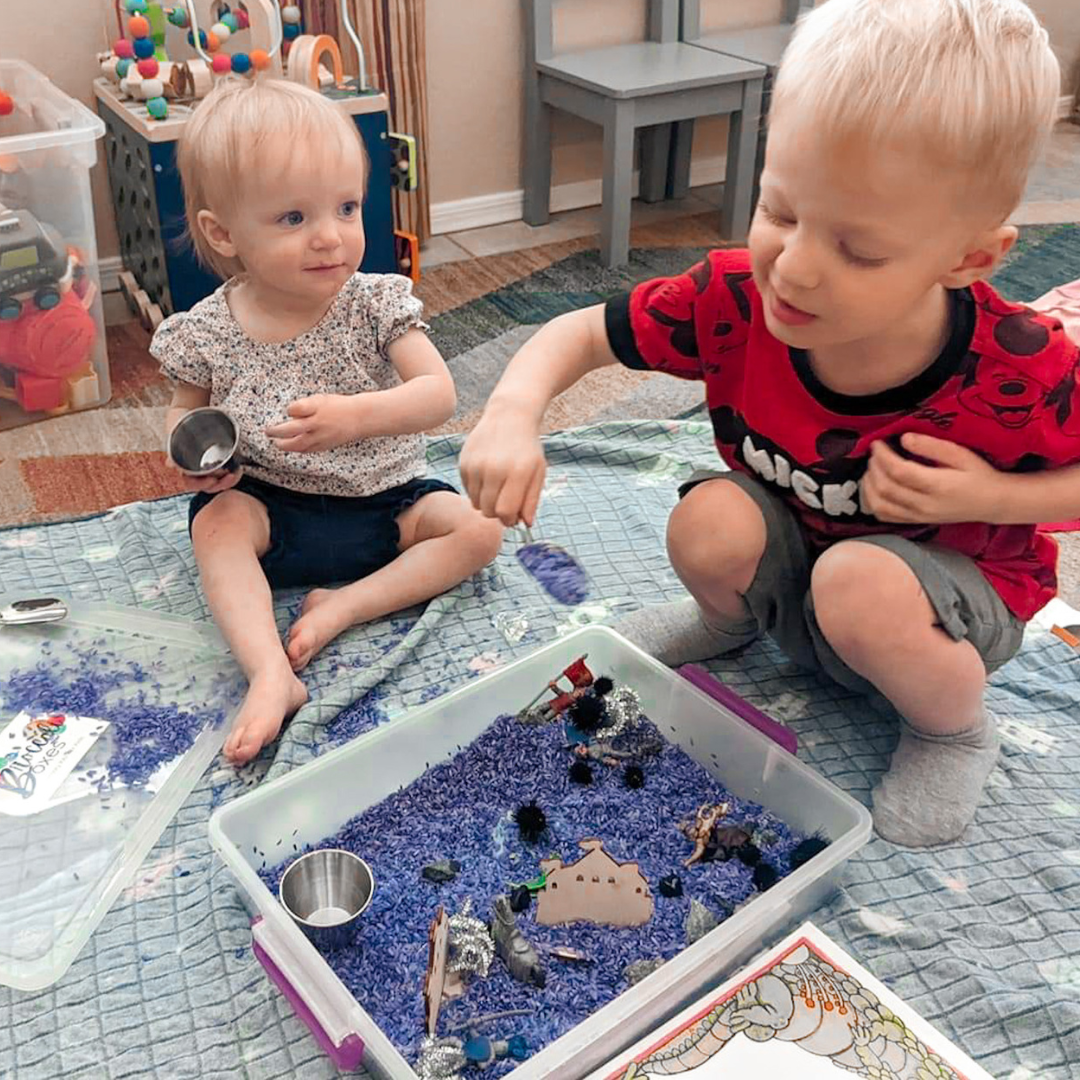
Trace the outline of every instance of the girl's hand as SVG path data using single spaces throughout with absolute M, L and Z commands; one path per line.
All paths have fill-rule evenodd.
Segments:
M 468 437 L 460 455 L 459 469 L 466 491 L 474 506 L 487 517 L 497 518 L 509 528 L 521 521 L 530 527 L 534 521 L 546 474 L 546 463 L 538 433 L 531 424 L 512 410 L 493 408 L 490 404 L 473 431 Z
M 288 408 L 289 420 L 266 428 L 265 433 L 279 450 L 291 452 L 320 452 L 341 446 L 363 437 L 361 414 L 364 404 L 364 395 L 339 395 L 319 394 L 296 400 Z
M 222 469 L 205 476 L 195 477 L 183 472 L 170 458 L 168 464 L 179 473 L 187 491 L 214 494 L 225 491 L 235 486 L 243 475 L 243 469 L 227 470 Z
M 976 453 L 956 443 L 922 434 L 905 433 L 900 441 L 904 449 L 934 463 L 930 465 L 905 459 L 880 440 L 871 446 L 870 464 L 862 482 L 862 502 L 873 515 L 883 522 L 930 524 L 969 522 L 995 523 L 1009 474 L 1001 473 Z

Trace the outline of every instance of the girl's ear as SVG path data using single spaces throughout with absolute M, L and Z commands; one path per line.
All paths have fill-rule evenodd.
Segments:
M 1008 225 L 1002 225 L 984 233 L 956 266 L 940 279 L 940 283 L 950 289 L 964 288 L 976 281 L 991 276 L 1015 242 L 1018 236 L 1018 228 Z
M 198 212 L 196 220 L 196 226 L 210 247 L 217 253 L 228 258 L 237 258 L 237 252 L 229 231 L 222 221 L 213 212 L 204 209 Z

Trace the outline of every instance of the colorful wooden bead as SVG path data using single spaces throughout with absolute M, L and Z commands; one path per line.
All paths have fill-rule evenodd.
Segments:
M 121 59 L 132 59 L 135 55 L 135 51 L 133 43 L 127 39 L 119 39 L 114 44 L 113 51 L 116 56 Z
M 214 55 L 211 61 L 211 68 L 217 75 L 229 73 L 232 69 L 232 58 L 228 55 L 224 53 L 219 53 Z
M 249 54 L 252 66 L 255 70 L 260 71 L 267 70 L 271 65 L 272 59 L 267 51 L 260 49 L 255 49 Z
M 162 80 L 158 78 L 142 79 L 138 87 L 138 92 L 139 96 L 148 101 L 155 98 L 164 96 L 164 84 Z
M 231 64 L 233 72 L 237 74 L 246 74 L 251 69 L 252 65 L 250 57 L 245 53 L 237 53 L 232 56 Z
M 223 44 L 228 40 L 231 35 L 231 29 L 222 22 L 217 22 L 211 28 L 210 33 L 217 38 L 219 42 Z
M 206 49 L 208 41 L 206 31 L 201 29 L 199 31 L 199 42 L 203 49 Z M 194 45 L 194 35 L 192 31 L 189 31 L 187 38 L 189 45 Z
M 140 75 L 145 79 L 151 79 L 157 76 L 159 72 L 159 64 L 156 58 L 151 57 L 139 61 L 137 65 Z
M 167 118 L 168 114 L 168 105 L 167 100 L 162 96 L 151 98 L 147 103 L 147 109 L 150 116 L 155 119 L 162 120 Z
M 236 15 L 232 12 L 228 12 L 221 17 L 220 23 L 228 27 L 230 31 L 235 32 L 239 31 L 239 22 Z
M 214 53 L 219 49 L 221 44 L 219 40 L 213 32 L 209 32 L 207 35 L 206 45 L 204 47 L 207 52 Z
M 139 37 L 133 43 L 135 56 L 140 59 L 147 59 L 154 56 L 155 50 L 154 42 L 149 37 Z
M 186 8 L 180 7 L 172 8 L 168 13 L 168 21 L 173 25 L 182 28 L 187 28 L 189 25 L 189 16 Z
M 148 8 L 147 0 L 125 0 L 125 10 L 130 14 L 142 14 L 146 12 Z
M 237 27 L 238 30 L 246 30 L 250 25 L 250 19 L 247 11 L 239 7 L 233 14 L 237 21 L 238 26 Z
M 6 116 L 10 115 L 14 112 L 15 106 L 14 101 L 11 96 L 4 92 L 0 91 L 0 116 Z
M 127 21 L 127 28 L 132 38 L 136 39 L 149 37 L 150 33 L 150 24 L 148 19 L 141 15 L 134 15 Z
M 116 69 L 115 69 L 117 78 L 122 80 L 126 77 L 134 62 L 131 58 L 127 58 L 117 60 Z
M 297 38 L 300 34 L 300 27 L 296 24 L 285 24 L 283 27 L 283 36 L 286 41 L 291 41 Z
M 286 24 L 300 24 L 302 17 L 301 9 L 295 5 L 288 5 L 282 8 L 281 13 L 282 21 Z

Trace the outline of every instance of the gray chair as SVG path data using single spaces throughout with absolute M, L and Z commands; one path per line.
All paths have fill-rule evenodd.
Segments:
M 648 198 L 661 197 L 666 184 L 672 123 L 702 116 L 727 113 L 731 118 L 721 223 L 723 235 L 740 241 L 749 228 L 755 149 L 765 68 L 678 42 L 679 0 L 649 0 L 648 41 L 556 55 L 553 42 L 553 0 L 523 0 L 526 14 L 526 108 L 525 113 L 524 220 L 531 225 L 547 224 L 550 214 L 551 160 L 551 119 L 557 108 L 602 126 L 604 143 L 601 258 L 608 267 L 628 261 L 635 131 L 643 129 L 642 193 Z
M 773 80 L 799 14 L 813 7 L 813 0 L 784 0 L 781 22 L 747 29 L 701 33 L 701 0 L 682 0 L 680 37 L 683 42 L 712 52 L 745 60 L 763 66 L 766 70 L 755 162 L 752 201 L 756 205 L 760 177 L 764 162 L 766 139 L 766 124 Z M 670 161 L 671 175 L 667 188 L 668 196 L 678 198 L 684 197 L 689 189 L 690 156 L 693 134 L 693 121 L 689 120 L 676 125 L 671 137 Z

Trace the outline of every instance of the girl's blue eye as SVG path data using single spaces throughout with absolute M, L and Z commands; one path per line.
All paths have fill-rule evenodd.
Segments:
M 340 212 L 345 217 L 352 217 L 359 211 L 359 203 L 355 200 L 351 200 L 342 204 Z
M 298 211 L 291 211 L 281 216 L 279 222 L 286 225 L 295 227 L 303 223 L 304 219 L 302 212 Z

